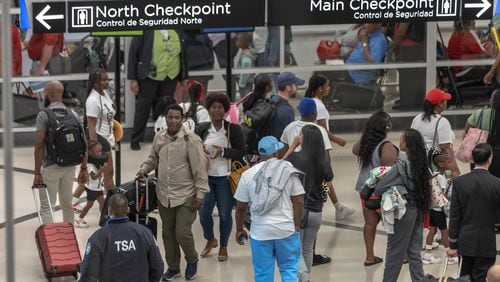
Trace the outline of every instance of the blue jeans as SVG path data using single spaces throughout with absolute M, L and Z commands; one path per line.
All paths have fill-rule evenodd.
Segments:
M 234 203 L 234 199 L 229 184 L 227 176 L 217 177 L 208 176 L 208 179 L 210 190 L 211 191 L 205 194 L 204 203 L 203 207 L 200 211 L 200 221 L 202 226 L 204 238 L 207 240 L 212 240 L 215 238 L 213 228 L 214 224 L 212 215 L 213 209 L 216 203 L 219 214 L 220 226 L 219 224 L 220 236 L 220 247 L 227 247 L 232 227 L 232 211 Z
M 301 254 L 300 251 L 300 232 L 295 232 L 288 237 L 282 239 L 261 241 L 250 238 L 253 265 L 255 276 L 255 282 L 270 282 L 274 281 L 274 275 L 275 259 L 277 261 L 281 276 L 281 281 L 286 282 L 296 282 L 298 279 L 298 271 Z

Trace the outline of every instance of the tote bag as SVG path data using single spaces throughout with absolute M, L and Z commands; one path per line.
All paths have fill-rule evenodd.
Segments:
M 486 143 L 488 138 L 489 134 L 487 130 L 483 130 L 479 128 L 482 122 L 483 110 L 482 110 L 479 118 L 475 128 L 470 128 L 465 136 L 461 142 L 458 149 L 455 153 L 456 159 L 462 162 L 467 163 L 472 163 L 471 155 L 472 151 L 476 145 L 482 143 Z

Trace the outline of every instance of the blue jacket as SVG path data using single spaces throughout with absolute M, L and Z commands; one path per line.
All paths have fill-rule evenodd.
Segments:
M 116 218 L 111 218 L 105 226 L 95 232 L 89 239 L 85 251 L 85 256 L 81 266 L 81 273 L 80 282 L 96 281 L 103 282 L 128 281 L 135 282 L 160 281 L 164 268 L 163 262 L 158 247 L 151 231 L 145 227 L 136 223 L 129 222 L 128 217 L 118 217 Z

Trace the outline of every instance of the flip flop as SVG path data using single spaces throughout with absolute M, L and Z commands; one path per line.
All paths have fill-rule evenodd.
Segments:
M 207 241 L 205 248 L 203 250 L 200 254 L 201 257 L 206 257 L 210 253 L 212 249 L 218 247 L 218 244 L 216 239 L 209 241 Z
M 228 259 L 228 257 L 227 248 L 222 247 L 219 249 L 218 260 L 218 261 L 223 262 L 223 261 L 227 261 Z
M 372 266 L 383 262 L 383 259 L 379 257 L 375 257 L 374 261 L 370 262 L 366 261 L 364 262 L 364 266 Z

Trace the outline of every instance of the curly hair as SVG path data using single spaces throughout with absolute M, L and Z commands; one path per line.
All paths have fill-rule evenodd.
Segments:
M 414 129 L 405 129 L 402 134 L 406 145 L 406 154 L 410 164 L 410 168 L 413 179 L 409 179 L 414 183 L 416 190 L 416 195 L 417 207 L 425 211 L 429 210 L 431 202 L 431 175 L 427 158 L 427 153 L 424 140 L 420 132 Z
M 312 98 L 314 98 L 316 90 L 321 87 L 326 83 L 328 82 L 328 78 L 326 76 L 319 74 L 315 74 L 309 79 L 308 88 L 306 89 L 305 96 L 305 97 Z
M 382 110 L 376 112 L 370 117 L 365 125 L 360 142 L 360 152 L 358 156 L 358 163 L 360 167 L 364 167 L 370 164 L 372 159 L 372 156 L 377 145 L 386 138 L 387 134 L 387 130 L 390 125 L 390 117 L 387 113 Z
M 208 95 L 207 96 L 205 101 L 207 110 L 211 110 L 210 109 L 213 103 L 217 102 L 221 103 L 224 108 L 225 112 L 228 112 L 230 107 L 230 103 L 229 98 L 225 93 L 221 92 L 214 92 L 216 93 L 211 93 Z

